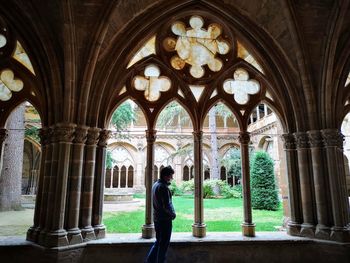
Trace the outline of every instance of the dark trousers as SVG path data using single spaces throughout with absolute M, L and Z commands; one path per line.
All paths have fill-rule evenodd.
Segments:
M 156 240 L 149 253 L 146 260 L 147 263 L 161 263 L 165 262 L 166 258 L 167 250 L 169 246 L 171 236 L 172 228 L 172 221 L 170 220 L 164 220 L 166 221 L 162 221 L 156 222 L 154 223 L 155 227 L 156 235 Z

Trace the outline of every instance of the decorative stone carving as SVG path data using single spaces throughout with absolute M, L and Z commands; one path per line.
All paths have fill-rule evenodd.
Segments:
M 75 129 L 74 136 L 74 141 L 75 143 L 79 143 L 82 144 L 86 142 L 87 138 L 88 131 L 88 127 L 86 126 L 79 126 Z
M 240 131 L 239 136 L 238 138 L 240 143 L 243 144 L 248 144 L 250 141 L 250 136 L 249 132 L 241 132 Z
M 312 131 L 308 131 L 307 133 L 309 137 L 309 142 L 311 147 L 321 147 L 323 146 L 323 142 L 321 132 L 318 130 L 310 130 Z
M 199 142 L 201 142 L 203 137 L 203 132 L 201 131 L 195 131 L 191 134 L 193 134 L 194 141 Z
M 156 131 L 154 130 L 146 130 L 146 135 L 147 143 L 154 143 L 156 139 Z
M 40 139 L 40 142 L 42 146 L 46 145 L 50 143 L 50 140 L 53 134 L 53 130 L 50 128 L 42 127 L 44 128 L 39 129 L 39 131 L 38 135 Z
M 285 150 L 286 149 L 295 149 L 296 145 L 294 136 L 292 135 L 294 134 L 288 133 L 286 134 L 282 134 L 281 137 L 282 141 L 283 140 Z
M 99 138 L 100 129 L 95 127 L 96 128 L 90 128 L 88 131 L 86 143 L 86 145 L 97 145 Z
M 294 135 L 296 143 L 297 148 L 309 148 L 309 140 L 308 136 L 306 132 L 297 132 L 295 133 L 294 134 Z
M 75 125 L 73 124 L 57 124 L 54 128 L 54 137 L 56 142 L 64 142 L 69 143 L 73 141 L 74 137 L 74 131 Z
M 7 129 L 2 128 L 1 130 L 0 128 L 0 143 L 2 144 L 4 142 L 8 135 L 8 133 Z
M 105 147 L 107 146 L 107 142 L 108 140 L 111 136 L 111 131 L 109 130 L 103 129 L 105 130 L 101 130 L 100 133 L 99 139 L 98 146 Z
M 321 130 L 324 146 L 337 146 L 341 148 L 343 147 L 343 143 L 344 137 L 337 129 L 323 129 L 325 130 Z

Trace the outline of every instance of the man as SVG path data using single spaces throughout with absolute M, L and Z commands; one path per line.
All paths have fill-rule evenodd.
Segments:
M 170 191 L 168 187 L 170 184 L 170 182 L 173 178 L 174 171 L 171 166 L 167 166 L 162 169 L 160 173 L 160 179 L 155 182 L 152 188 L 153 208 L 154 223 L 155 227 L 156 235 L 156 240 L 149 253 L 147 257 L 146 262 L 151 263 L 161 263 L 165 262 L 167 251 L 170 241 L 172 229 L 172 220 L 174 220 L 176 216 L 174 208 L 172 202 L 172 196 Z

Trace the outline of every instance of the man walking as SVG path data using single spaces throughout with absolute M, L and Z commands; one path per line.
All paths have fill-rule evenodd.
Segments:
M 172 220 L 174 220 L 176 216 L 174 208 L 172 202 L 172 196 L 170 191 L 168 187 L 170 183 L 173 178 L 174 171 L 171 166 L 167 166 L 162 169 L 160 173 L 160 179 L 155 182 L 152 188 L 153 208 L 154 223 L 155 227 L 156 235 L 156 240 L 149 253 L 146 260 L 147 263 L 161 263 L 165 262 L 167 251 L 170 241 L 172 229 Z

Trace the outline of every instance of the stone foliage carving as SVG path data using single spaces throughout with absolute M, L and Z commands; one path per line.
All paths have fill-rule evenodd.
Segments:
M 296 143 L 297 148 L 309 148 L 309 138 L 306 132 L 298 132 L 294 133 L 294 135 Z
M 105 147 L 107 146 L 107 142 L 108 140 L 111 136 L 111 131 L 109 130 L 103 129 L 105 130 L 100 131 L 99 142 L 98 141 L 98 146 Z
M 283 141 L 284 145 L 284 148 L 287 149 L 295 149 L 296 147 L 295 139 L 293 135 L 294 134 L 287 133 L 289 134 L 282 134 L 281 137 Z
M 85 143 L 86 139 L 87 141 L 88 127 L 84 126 L 80 126 L 75 129 L 74 137 L 75 135 L 74 140 L 74 142 L 77 143 Z
M 86 143 L 86 145 L 97 145 L 99 138 L 100 133 L 100 129 L 98 128 L 90 128 L 88 131 Z
M 307 133 L 309 137 L 309 142 L 311 147 L 321 147 L 323 146 L 323 142 L 321 132 L 317 130 L 311 130 L 313 131 L 308 131 Z
M 323 142 L 326 147 L 329 146 L 336 146 L 342 148 L 343 146 L 344 136 L 336 129 L 323 129 L 325 130 L 321 130 L 323 141 Z
M 250 136 L 249 132 L 241 132 L 240 131 L 239 136 L 238 138 L 240 143 L 243 144 L 248 144 L 250 141 Z
M 156 139 L 156 131 L 154 130 L 147 130 L 146 133 L 146 137 L 147 143 L 154 143 Z
M 60 124 L 53 128 L 54 138 L 55 142 L 64 142 L 69 143 L 73 141 L 74 137 L 74 130 L 75 125 L 65 124 Z
M 53 132 L 52 128 L 41 128 L 40 130 L 39 128 L 39 132 L 38 135 L 40 139 L 40 144 L 43 146 L 49 144 L 51 140 L 52 134 L 53 136 Z

